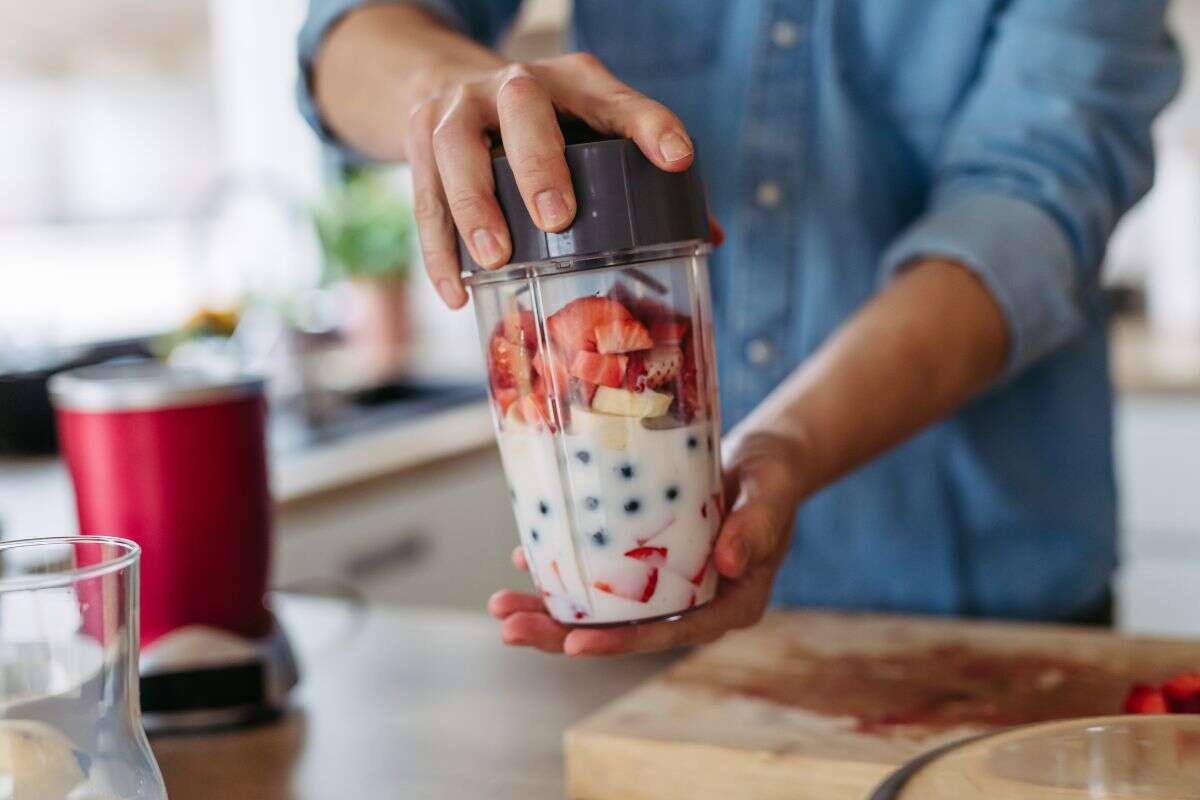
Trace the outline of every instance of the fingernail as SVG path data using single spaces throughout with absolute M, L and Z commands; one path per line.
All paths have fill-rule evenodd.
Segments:
M 668 162 L 674 162 L 686 158 L 692 154 L 692 146 L 681 136 L 677 133 L 673 132 L 668 132 L 660 138 L 659 144 L 662 157 Z
M 543 226 L 554 227 L 566 222 L 568 215 L 568 209 L 564 198 L 561 193 L 556 190 L 546 190 L 536 195 L 535 202 Z
M 436 286 L 439 294 L 445 303 L 452 306 L 457 304 L 459 298 L 458 293 L 452 283 L 449 279 L 443 278 L 436 281 Z
M 495 265 L 502 259 L 502 253 L 500 244 L 496 236 L 488 230 L 480 228 L 475 231 L 472 238 L 481 265 Z

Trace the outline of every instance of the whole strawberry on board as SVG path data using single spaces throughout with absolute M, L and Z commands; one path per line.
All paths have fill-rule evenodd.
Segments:
M 1200 714 L 1200 672 L 1190 672 L 1177 675 L 1169 680 L 1160 687 L 1148 684 L 1138 684 L 1131 688 L 1124 705 L 1124 712 L 1128 714 L 1140 714 L 1189 713 Z

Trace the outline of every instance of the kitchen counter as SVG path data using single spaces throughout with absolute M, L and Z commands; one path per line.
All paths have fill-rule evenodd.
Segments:
M 564 796 L 561 734 L 566 726 L 672 664 L 672 655 L 580 662 L 501 645 L 495 624 L 481 615 L 356 607 L 333 600 L 284 595 L 276 604 L 298 653 L 302 675 L 293 710 L 271 725 L 220 734 L 160 737 L 151 740 L 172 800 L 235 798 L 259 800 L 328 800 L 332 798 L 403 798 L 407 800 L 558 800 Z
M 1200 338 L 1183 336 L 1173 337 L 1154 331 L 1143 318 L 1124 318 L 1112 326 L 1110 347 L 1113 379 L 1119 393 L 1126 395 L 1187 396 L 1200 398 Z
M 477 401 L 395 422 L 371 431 L 271 456 L 272 493 L 277 503 L 286 505 L 389 474 L 410 470 L 493 446 L 492 424 L 488 402 Z M 0 457 L 0 538 L 74 534 L 77 527 L 69 478 L 61 461 L 56 457 Z

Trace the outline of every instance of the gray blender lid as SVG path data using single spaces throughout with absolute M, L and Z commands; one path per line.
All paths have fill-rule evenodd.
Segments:
M 695 162 L 685 172 L 669 173 L 654 166 L 631 139 L 611 139 L 566 145 L 565 156 L 577 201 L 577 211 L 572 225 L 560 233 L 545 233 L 535 225 L 524 204 L 507 158 L 503 156 L 493 159 L 496 195 L 512 236 L 513 249 L 511 265 L 565 257 L 578 257 L 673 243 L 708 239 L 707 204 Z M 460 235 L 459 250 L 464 273 L 482 270 L 469 254 Z
M 260 376 L 249 375 L 235 370 L 178 368 L 153 360 L 112 362 L 79 368 L 56 374 L 48 383 L 53 404 L 59 409 L 90 412 L 143 410 L 205 404 L 263 394 L 264 382 Z

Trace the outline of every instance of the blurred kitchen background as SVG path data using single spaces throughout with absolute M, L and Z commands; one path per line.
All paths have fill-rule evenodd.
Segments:
M 482 388 L 482 366 L 471 312 L 447 313 L 428 286 L 417 258 L 404 170 L 353 171 L 322 149 L 296 111 L 294 42 L 305 0 L 0 0 L 0 406 L 0 538 L 73 533 L 76 526 L 66 474 L 53 455 L 43 385 L 51 370 L 88 360 L 151 353 L 187 363 L 234 358 L 272 375 L 272 477 L 278 505 L 275 583 L 334 594 L 353 587 L 373 601 L 478 609 L 493 589 L 523 583 L 506 564 L 516 539 Z M 1114 239 L 1105 273 L 1114 304 L 1114 379 L 1119 389 L 1118 438 L 1125 557 L 1117 588 L 1121 626 L 1142 631 L 1200 633 L 1200 412 L 1200 82 L 1191 68 L 1183 93 L 1159 122 L 1159 183 Z M 569 0 L 528 0 L 506 49 L 519 59 L 559 52 Z M 1200 59 L 1200 1 L 1175 0 L 1172 21 L 1191 64 Z

